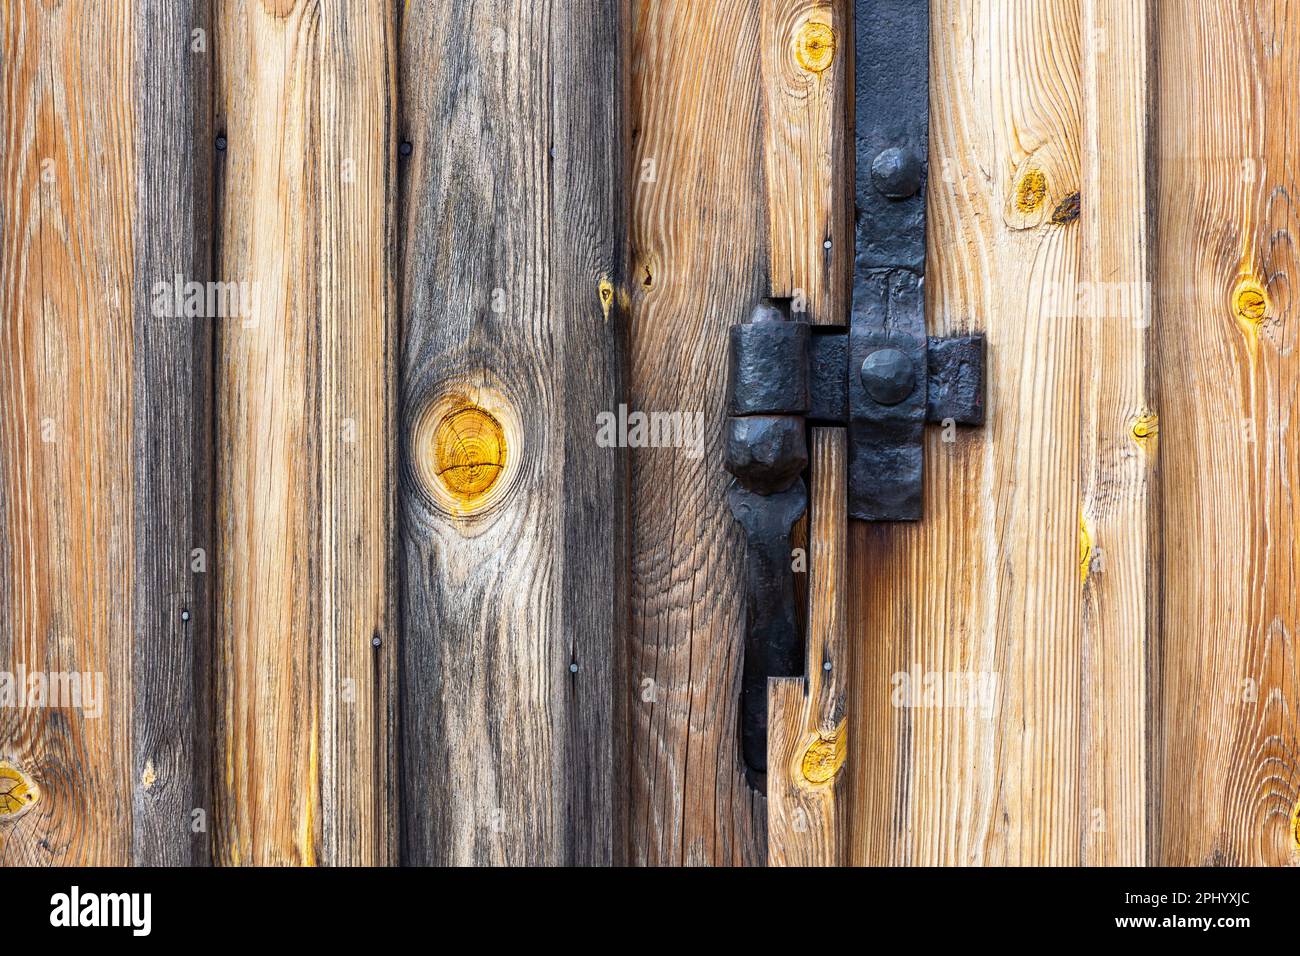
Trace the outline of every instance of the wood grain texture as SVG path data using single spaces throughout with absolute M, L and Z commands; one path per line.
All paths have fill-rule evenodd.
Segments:
M 924 519 L 913 526 L 854 523 L 850 529 L 849 621 L 855 664 L 849 727 L 854 862 L 880 864 L 1042 864 L 1079 862 L 1084 818 L 1080 804 L 1081 620 L 1078 556 L 1080 445 L 1080 333 L 1078 316 L 1058 314 L 1054 299 L 1075 294 L 1081 243 L 1077 223 L 1053 223 L 1054 210 L 1080 189 L 1081 19 L 1077 0 L 936 0 L 932 5 L 927 315 L 931 334 L 978 328 L 988 331 L 988 422 L 978 431 L 927 429 Z M 926 706 L 924 683 L 907 707 L 902 696 L 904 673 L 909 680 L 956 673 L 961 681 L 998 680 L 985 701 L 964 693 L 957 706 Z
M 847 629 L 847 500 L 845 430 L 840 428 L 812 429 L 809 541 L 809 605 L 805 678 L 774 678 L 769 681 L 768 805 L 768 865 L 834 866 L 848 863 L 849 801 L 845 792 L 844 758 L 847 751 L 847 690 L 851 671 Z
M 332 865 L 383 865 L 397 862 L 398 818 L 397 747 L 398 581 L 395 568 L 397 317 L 394 284 L 396 237 L 394 210 L 396 142 L 395 138 L 396 24 L 393 12 L 369 3 L 329 3 L 320 7 L 319 121 L 313 127 L 320 164 L 317 309 L 319 318 L 320 359 L 316 386 L 320 404 L 320 618 L 323 686 L 320 753 L 322 860 Z
M 1148 810 L 1156 796 L 1148 791 L 1148 741 L 1162 729 L 1148 724 L 1147 660 L 1159 643 L 1160 539 L 1155 473 L 1158 445 L 1153 317 L 1151 145 L 1154 120 L 1152 4 L 1130 0 L 1083 0 L 1083 125 L 1080 236 L 1080 282 L 1073 306 L 1083 326 L 1078 380 L 1081 392 L 1081 527 L 1087 551 L 1081 554 L 1083 587 L 1081 772 L 1084 830 L 1081 862 L 1094 865 L 1142 865 L 1147 859 Z
M 1300 482 L 1292 418 L 1297 389 L 1295 296 L 1298 160 L 1294 63 L 1300 52 L 1300 22 L 1291 2 L 1214 2 L 1158 5 L 1157 250 L 1162 495 L 1164 624 L 1155 719 L 1161 737 L 1153 759 L 1163 799 L 1156 810 L 1151 858 L 1163 864 L 1294 865 L 1300 856 L 1290 824 L 1300 795 L 1296 701 L 1300 693 L 1300 665 L 1297 661 L 1296 512 Z
M 325 8 L 315 3 L 282 4 L 273 10 L 252 2 L 223 5 L 219 18 L 220 116 L 228 146 L 222 161 L 219 278 L 248 285 L 252 309 L 220 321 L 217 369 L 218 604 L 215 856 L 227 864 L 380 863 L 393 858 L 395 661 L 391 563 L 394 321 L 390 306 L 392 29 L 389 13 L 364 5 Z
M 840 0 L 761 0 L 761 74 L 765 92 L 764 172 L 768 201 L 768 228 L 771 295 L 791 299 L 796 318 L 819 324 L 846 324 L 852 235 L 853 182 L 846 163 L 846 137 L 852 134 L 846 111 L 847 83 L 852 57 L 846 41 L 851 35 L 849 5 Z
M 755 301 L 767 292 L 766 216 L 762 170 L 764 92 L 759 79 L 759 9 L 755 0 L 727 0 L 709 4 L 635 0 L 633 34 L 633 250 L 630 394 L 634 409 L 701 412 L 705 423 L 703 456 L 693 459 L 678 449 L 635 449 L 631 451 L 631 632 L 628 680 L 630 740 L 630 848 L 632 862 L 646 865 L 761 864 L 766 858 L 765 801 L 746 784 L 737 739 L 744 614 L 743 534 L 727 509 L 721 423 L 725 420 L 727 328 L 744 320 Z
M 789 299 L 796 318 L 816 324 L 847 324 L 849 264 L 852 258 L 852 182 L 846 145 L 851 129 L 846 106 L 852 33 L 847 3 L 766 0 L 761 5 L 761 74 L 765 89 L 764 162 L 768 220 L 768 246 L 771 295 Z M 806 631 L 808 636 L 806 680 L 771 680 L 769 697 L 768 858 L 769 865 L 836 865 L 847 861 L 847 801 L 843 794 L 841 766 L 846 740 L 844 688 L 851 670 L 846 637 L 846 480 L 843 433 L 819 429 L 810 436 L 813 459 L 810 474 L 810 520 L 801 523 L 795 546 L 806 547 L 809 558 L 800 596 L 807 598 Z M 804 773 L 804 756 L 811 753 L 817 768 L 812 782 Z M 822 668 L 828 660 L 840 669 L 827 675 Z M 818 777 L 834 764 L 834 773 L 827 781 Z
M 212 51 L 206 29 L 201 38 L 191 36 L 196 24 L 209 24 L 207 3 L 140 0 L 134 12 L 135 73 L 133 91 L 136 165 L 133 310 L 135 318 L 131 406 L 134 435 L 134 619 L 132 760 L 133 862 L 140 865 L 197 865 L 209 860 L 208 828 L 196 826 L 194 811 L 209 812 L 210 695 L 212 508 L 212 320 L 173 313 L 175 282 L 207 282 L 212 276 L 213 232 Z
M 133 20 L 129 4 L 14 2 L 0 8 L 0 96 L 3 143 L 0 155 L 0 462 L 0 669 L 90 674 L 100 697 L 98 717 L 84 708 L 0 709 L 0 759 L 15 764 L 35 781 L 41 797 L 26 814 L 0 830 L 0 863 L 7 865 L 125 864 L 131 859 L 131 702 L 133 521 L 132 498 L 132 218 L 135 180 L 132 124 Z
M 319 25 L 314 4 L 300 3 L 277 17 L 255 1 L 222 5 L 218 21 L 220 122 L 228 143 L 222 163 L 218 278 L 257 290 L 249 314 L 226 319 L 219 326 L 216 377 L 218 506 L 217 715 L 214 857 L 225 864 L 296 865 L 316 863 L 319 849 L 319 750 L 322 690 L 317 485 L 322 436 L 312 387 L 319 372 L 320 346 L 316 334 L 317 217 L 312 201 L 320 176 L 313 132 Z
M 592 1 L 522 5 L 500 1 L 478 6 L 473 18 L 444 3 L 409 9 L 402 20 L 400 61 L 403 132 L 413 145 L 402 176 L 402 389 L 403 729 L 404 861 L 415 863 L 597 864 L 621 859 L 624 840 L 615 772 L 621 745 L 615 719 L 615 683 L 625 631 L 625 489 L 620 450 L 596 445 L 596 415 L 616 409 L 622 396 L 626 249 L 623 19 L 615 8 Z M 475 439 L 443 462 L 436 449 L 457 447 L 438 438 L 466 408 L 476 417 Z M 489 482 L 446 468 L 499 469 Z M 491 447 L 491 460 L 467 460 Z

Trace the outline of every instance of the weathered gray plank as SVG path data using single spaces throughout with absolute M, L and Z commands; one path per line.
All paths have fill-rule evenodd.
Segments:
M 614 683 L 622 632 L 624 494 L 617 449 L 596 446 L 595 415 L 619 404 L 625 233 L 621 197 L 624 157 L 620 7 L 590 0 L 517 6 L 498 0 L 476 7 L 473 18 L 448 4 L 412 6 L 403 19 L 399 65 L 403 129 L 413 144 L 400 181 L 402 211 L 401 474 L 402 543 L 404 860 L 414 863 L 608 863 L 619 856 Z
M 135 547 L 132 742 L 133 862 L 142 865 L 192 865 L 208 861 L 207 826 L 195 827 L 194 810 L 208 811 L 209 731 L 207 680 L 211 634 L 211 596 L 207 563 L 211 550 L 212 453 L 211 406 L 212 319 L 154 314 L 177 280 L 206 283 L 212 276 L 212 163 L 211 36 L 191 33 L 208 23 L 206 0 L 141 0 L 134 13 L 136 67 L 134 93 L 136 171 L 134 268 L 133 437 Z

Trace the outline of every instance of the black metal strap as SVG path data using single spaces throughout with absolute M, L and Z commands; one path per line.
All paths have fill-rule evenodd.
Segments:
M 928 70 L 929 0 L 855 0 L 856 181 L 857 220 L 848 376 L 850 516 L 871 521 L 914 520 L 921 518 L 922 440 L 926 417 L 928 365 L 924 307 L 925 229 L 925 192 L 928 158 Z

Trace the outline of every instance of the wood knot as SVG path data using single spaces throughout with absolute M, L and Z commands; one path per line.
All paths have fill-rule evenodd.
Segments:
M 1076 191 L 1069 195 L 1057 205 L 1050 217 L 1049 221 L 1055 225 L 1065 225 L 1078 220 L 1080 213 L 1080 193 Z
M 614 289 L 613 285 L 608 278 L 602 278 L 598 285 L 598 292 L 605 321 L 608 322 L 609 320 L 614 300 Z
M 844 762 L 846 754 L 846 725 L 842 721 L 833 733 L 821 734 L 808 745 L 801 759 L 801 773 L 806 781 L 815 785 L 823 785 L 831 781 L 839 771 Z
M 1238 286 L 1234 295 L 1234 306 L 1238 320 L 1244 323 L 1257 326 L 1262 323 L 1267 316 L 1268 310 L 1268 301 L 1267 296 L 1263 288 L 1252 280 L 1243 280 Z
M 40 795 L 39 788 L 29 776 L 7 761 L 0 761 L 0 824 L 11 822 L 19 818 L 38 802 Z
M 1015 207 L 1020 214 L 1028 215 L 1037 211 L 1042 206 L 1047 194 L 1047 181 L 1046 176 L 1040 169 L 1030 168 L 1020 179 L 1015 190 Z
M 1153 450 L 1158 437 L 1159 423 L 1158 416 L 1152 412 L 1145 412 L 1132 420 L 1130 427 L 1130 433 L 1135 442 L 1145 450 Z
M 834 59 L 836 44 L 834 30 L 828 23 L 811 20 L 804 23 L 799 29 L 795 39 L 795 56 L 802 68 L 811 73 L 821 73 L 830 67 Z
M 412 443 L 415 469 L 421 484 L 438 508 L 450 514 L 461 517 L 479 513 L 498 502 L 507 490 L 521 443 L 519 420 L 511 405 L 497 391 L 484 387 L 477 387 L 466 392 L 448 392 L 424 408 L 415 422 Z
M 497 481 L 506 463 L 507 448 L 503 428 L 490 413 L 476 406 L 468 405 L 445 414 L 437 424 L 434 435 L 434 450 L 437 474 L 451 493 L 467 506 L 487 493 Z

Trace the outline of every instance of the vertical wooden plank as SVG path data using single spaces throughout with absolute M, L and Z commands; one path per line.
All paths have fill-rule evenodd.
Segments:
M 849 807 L 842 769 L 848 746 L 846 692 L 851 671 L 847 633 L 847 504 L 845 432 L 841 427 L 812 429 L 809 549 L 809 605 L 806 679 L 779 678 L 769 681 L 768 811 L 768 865 L 834 866 L 848 863 Z
M 1151 858 L 1161 864 L 1283 865 L 1300 862 L 1295 820 L 1300 794 L 1298 698 L 1296 519 L 1300 467 L 1295 454 L 1292 415 L 1297 389 L 1295 208 L 1300 160 L 1297 136 L 1294 62 L 1300 54 L 1300 27 L 1292 3 L 1215 0 L 1199 4 L 1159 4 L 1157 254 L 1161 413 L 1164 638 L 1158 675 L 1156 775 L 1164 797 L 1155 820 Z
M 1079 764 L 1081 641 L 1078 535 L 1079 514 L 1080 322 L 1054 303 L 1074 298 L 1080 253 L 1078 225 L 1065 215 L 1080 184 L 1081 22 L 1079 0 L 932 0 L 927 306 L 931 334 L 982 327 L 989 337 L 989 422 L 980 430 L 928 428 L 923 521 L 911 526 L 852 523 L 850 530 L 850 641 L 856 652 L 849 735 L 854 798 L 852 849 L 854 862 L 880 864 L 1042 864 L 1079 862 L 1082 843 Z M 952 674 L 959 682 L 954 706 L 934 706 L 925 691 Z
M 1082 483 L 1080 577 L 1083 588 L 1081 771 L 1083 826 L 1082 862 L 1091 865 L 1141 865 L 1146 862 L 1148 807 L 1154 804 L 1148 788 L 1148 652 L 1159 643 L 1159 523 L 1154 481 L 1158 427 L 1154 398 L 1151 268 L 1149 145 L 1154 118 L 1149 72 L 1154 52 L 1150 5 L 1144 0 L 1083 0 L 1083 146 L 1080 285 L 1071 307 L 1081 323 L 1083 353 L 1080 357 Z M 1072 205 L 1061 216 L 1077 214 Z
M 737 740 L 744 616 L 743 537 L 727 507 L 720 424 L 725 419 L 727 327 L 742 320 L 768 286 L 761 158 L 762 141 L 758 0 L 725 0 L 705 5 L 672 0 L 636 0 L 633 40 L 633 245 L 630 395 L 633 410 L 702 413 L 705 439 L 702 456 L 690 457 L 681 448 L 631 450 L 631 587 L 630 694 L 631 858 L 638 864 L 760 864 L 767 858 L 763 798 L 748 789 Z
M 391 12 L 366 5 L 240 2 L 222 6 L 219 26 L 221 131 L 228 143 L 222 169 L 219 277 L 248 291 L 251 309 L 220 323 L 217 371 L 218 582 L 216 854 L 229 864 L 373 864 L 393 861 L 397 834 L 395 807 L 396 638 L 393 563 L 395 376 L 391 210 L 394 29 Z
M 763 152 L 767 198 L 771 295 L 791 299 L 796 318 L 819 324 L 846 324 L 852 236 L 853 185 L 845 145 L 853 129 L 846 110 L 848 72 L 853 58 L 846 47 L 851 37 L 851 5 L 842 0 L 761 0 L 761 72 L 765 93 L 765 140 Z
M 135 546 L 132 769 L 133 861 L 140 865 L 196 865 L 208 860 L 210 705 L 207 680 L 212 633 L 210 576 L 212 500 L 211 364 L 214 320 L 207 315 L 189 316 L 175 308 L 177 285 L 208 282 L 212 275 L 212 233 L 211 26 L 205 1 L 140 0 L 134 12 L 134 136 L 136 159 L 133 311 L 134 317 L 133 393 Z
M 249 0 L 220 6 L 218 27 L 220 119 L 227 142 L 222 171 L 218 279 L 245 284 L 251 308 L 220 323 L 216 376 L 218 505 L 217 686 L 215 855 L 226 864 L 295 865 L 316 863 L 320 843 L 321 611 L 318 490 L 321 431 L 313 387 L 319 376 L 316 192 L 320 167 L 314 131 L 320 30 L 316 7 L 307 3 L 270 4 Z
M 332 865 L 383 865 L 397 862 L 398 804 L 396 772 L 398 643 L 395 560 L 396 348 L 393 199 L 396 147 L 392 117 L 395 104 L 396 38 L 393 12 L 373 3 L 328 3 L 320 6 L 319 118 L 313 126 L 320 166 L 318 217 L 319 285 L 317 293 L 320 355 L 317 384 L 320 404 L 320 608 L 322 688 L 320 753 L 322 862 Z
M 765 0 L 761 5 L 761 62 L 765 96 L 764 159 L 769 231 L 768 245 L 771 293 L 790 300 L 795 317 L 818 324 L 847 324 L 848 267 L 852 257 L 852 183 L 844 146 L 851 126 L 845 107 L 851 33 L 847 3 Z M 807 680 L 771 680 L 769 700 L 768 863 L 778 865 L 833 865 L 846 861 L 847 820 L 840 771 L 846 744 L 844 688 L 850 669 L 845 635 L 846 487 L 843 434 L 814 430 L 808 563 Z M 840 671 L 822 671 L 828 661 Z
M 0 767 L 7 763 L 33 781 L 31 806 L 0 824 L 0 861 L 6 865 L 126 864 L 131 856 L 131 664 L 133 535 L 132 516 L 132 216 L 135 182 L 132 124 L 133 6 L 124 2 L 46 4 L 27 0 L 0 8 L 1 117 L 0 182 L 0 460 L 0 658 L 6 669 L 49 675 L 77 673 L 81 707 L 60 706 L 0 708 Z M 75 702 L 70 684 L 60 681 L 60 701 Z M 93 687 L 95 704 L 83 693 Z
M 402 459 L 400 492 L 403 536 L 403 859 L 413 863 L 608 863 L 622 855 L 613 770 L 618 759 L 612 683 L 623 634 L 623 532 L 625 483 L 619 478 L 618 448 L 597 446 L 597 415 L 621 401 L 625 231 L 620 198 L 625 169 L 621 14 L 594 1 L 521 5 L 495 0 L 468 17 L 450 4 L 420 5 L 403 16 L 399 65 L 403 128 L 413 147 L 402 177 Z

